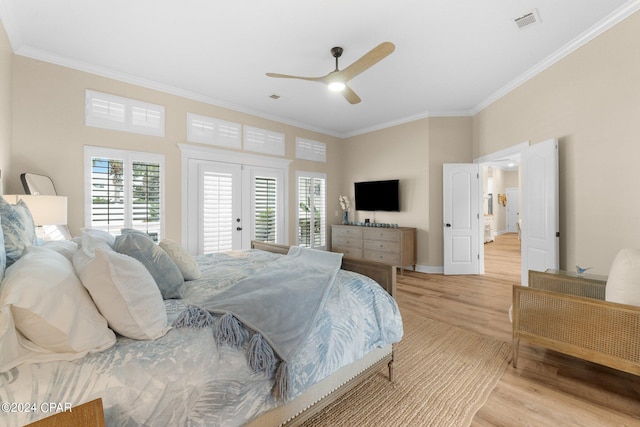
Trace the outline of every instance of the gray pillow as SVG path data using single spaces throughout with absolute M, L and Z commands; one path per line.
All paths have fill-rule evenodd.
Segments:
M 172 258 L 149 238 L 141 233 L 132 233 L 128 232 L 116 237 L 114 245 L 114 250 L 120 253 L 133 257 L 142 263 L 152 275 L 164 299 L 178 298 L 182 298 L 182 291 L 184 280 L 182 273 Z
M 16 205 L 11 205 L 0 195 L 0 216 L 2 219 L 1 225 L 4 236 L 4 245 L 6 253 L 6 267 L 8 267 L 18 260 L 26 247 L 36 244 L 36 234 L 34 222 L 30 211 L 27 205 L 23 200 L 19 200 Z

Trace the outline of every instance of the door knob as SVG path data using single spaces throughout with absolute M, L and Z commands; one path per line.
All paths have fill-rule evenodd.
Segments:
M 446 223 L 445 225 L 447 228 L 451 227 L 451 224 L 450 223 Z
M 242 229 L 242 227 L 237 227 L 236 229 L 237 231 L 241 231 Z

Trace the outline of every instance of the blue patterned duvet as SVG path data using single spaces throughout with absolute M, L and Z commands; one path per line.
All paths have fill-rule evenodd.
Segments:
M 49 403 L 77 405 L 101 397 L 103 401 L 107 426 L 239 426 L 278 405 L 271 393 L 273 377 L 255 373 L 247 366 L 246 349 L 234 349 L 225 345 L 217 346 L 210 328 L 201 329 L 181 328 L 172 330 L 163 337 L 154 341 L 140 341 L 119 337 L 115 346 L 101 353 L 90 354 L 80 360 L 23 365 L 0 375 L 0 398 L 1 402 L 32 403 L 27 411 L 0 413 L 0 426 L 20 426 L 48 415 Z M 396 303 L 382 288 L 370 279 L 356 273 L 340 271 L 324 309 L 309 338 L 291 364 L 297 375 L 292 388 L 294 397 L 340 368 L 360 358 L 371 350 L 401 340 L 402 323 Z M 278 257 L 274 254 L 253 250 L 249 251 L 203 255 L 198 258 L 203 274 L 201 279 L 185 283 L 184 299 L 165 301 L 170 323 L 190 304 L 196 305 L 205 297 L 214 296 Z

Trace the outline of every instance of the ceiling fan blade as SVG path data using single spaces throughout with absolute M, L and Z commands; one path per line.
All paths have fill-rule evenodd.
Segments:
M 324 79 L 328 76 L 316 77 L 306 77 L 289 75 L 274 73 L 266 73 L 267 76 L 277 78 L 291 78 L 304 80 L 311 81 L 317 81 L 324 82 Z
M 390 42 L 384 42 L 371 50 L 346 68 L 340 72 L 346 82 L 352 79 L 389 55 L 395 50 L 395 45 Z
M 358 96 L 347 84 L 342 92 L 342 94 L 347 101 L 351 104 L 357 104 L 361 102 L 361 100 L 359 96 Z

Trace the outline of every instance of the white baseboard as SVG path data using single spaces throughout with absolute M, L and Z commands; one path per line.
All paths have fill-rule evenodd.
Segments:
M 416 267 L 416 271 L 418 272 L 432 274 L 443 274 L 443 266 L 431 266 L 417 265 Z M 412 271 L 409 268 L 408 271 Z

